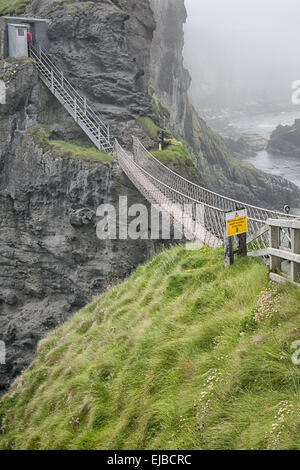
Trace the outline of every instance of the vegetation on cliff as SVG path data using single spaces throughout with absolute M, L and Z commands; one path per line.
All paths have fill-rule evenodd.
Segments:
M 87 8 L 98 3 L 107 3 L 111 4 L 115 3 L 111 0 L 101 0 L 78 2 L 75 0 L 55 0 L 52 5 L 52 12 L 60 8 L 65 8 L 68 14 L 75 14 L 79 12 L 83 12 Z M 0 15 L 8 15 L 19 14 L 23 13 L 27 5 L 37 3 L 33 0 L 0 0 Z
M 160 161 L 167 166 L 184 176 L 188 176 L 193 179 L 193 177 L 197 175 L 198 177 L 198 182 L 200 182 L 200 175 L 197 174 L 196 166 L 196 159 L 190 146 L 179 136 L 170 130 L 164 130 L 165 134 L 165 140 L 166 148 L 163 150 L 158 150 L 158 132 L 163 129 L 156 124 L 149 116 L 144 116 L 137 119 L 136 123 L 153 141 L 157 143 L 156 148 L 151 149 L 151 153 Z
M 178 145 L 170 145 L 162 151 L 157 151 L 153 150 L 151 153 L 159 160 L 167 166 L 175 169 L 179 168 L 179 174 L 180 172 L 180 168 L 185 167 L 185 168 L 189 174 L 196 174 L 196 168 L 195 163 L 192 157 L 188 151 L 184 146 Z
M 146 116 L 141 116 L 143 117 L 139 117 L 136 121 L 136 124 L 143 129 L 146 134 L 154 140 L 157 140 L 158 136 L 158 132 L 160 128 L 150 117 Z
M 293 285 L 274 286 L 268 279 L 266 267 L 253 259 L 241 259 L 228 270 L 223 267 L 222 250 L 187 251 L 184 247 L 177 247 L 160 254 L 147 264 L 139 267 L 128 280 L 110 289 L 41 341 L 35 361 L 13 384 L 9 393 L 3 397 L 0 406 L 0 448 L 5 449 L 275 449 L 300 449 L 300 366 L 294 365 L 291 359 L 291 344 L 300 337 L 299 320 L 300 290 Z
M 27 4 L 28 4 L 33 0 L 1 0 L 0 5 L 0 15 L 6 15 L 19 14 L 23 12 Z
M 32 136 L 34 141 L 40 146 L 44 153 L 50 151 L 54 157 L 65 158 L 80 159 L 90 161 L 97 161 L 103 163 L 108 163 L 113 161 L 113 157 L 106 153 L 99 151 L 94 145 L 79 145 L 73 142 L 69 142 L 50 138 L 51 134 L 51 127 L 44 125 L 36 125 L 30 128 L 26 131 Z

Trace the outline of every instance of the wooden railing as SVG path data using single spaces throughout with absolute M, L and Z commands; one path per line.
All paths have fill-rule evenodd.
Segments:
M 300 219 L 268 219 L 266 223 L 266 228 L 268 228 L 269 236 L 269 246 L 253 251 L 248 254 L 251 256 L 267 256 L 270 260 L 270 279 L 281 282 L 289 280 L 300 285 Z

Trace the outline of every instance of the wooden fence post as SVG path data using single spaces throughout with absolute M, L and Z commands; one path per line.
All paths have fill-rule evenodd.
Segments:
M 292 253 L 299 254 L 300 254 L 300 229 L 292 228 L 291 231 L 291 243 Z M 300 264 L 295 262 L 291 262 L 291 277 L 292 281 L 299 283 L 300 281 Z
M 247 256 L 247 233 L 243 233 L 238 235 L 238 256 Z
M 270 248 L 280 249 L 280 227 L 278 226 L 270 226 Z M 270 257 L 270 269 L 273 273 L 274 272 L 278 271 L 281 267 L 281 259 L 271 254 Z
M 234 258 L 233 241 L 233 237 L 231 236 L 227 237 L 225 234 L 224 243 L 224 263 L 225 267 L 228 267 L 234 263 Z

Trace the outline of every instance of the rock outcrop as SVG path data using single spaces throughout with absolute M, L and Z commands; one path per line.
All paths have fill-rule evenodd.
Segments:
M 212 190 L 244 202 L 258 206 L 279 210 L 283 209 L 284 204 L 289 204 L 293 207 L 300 207 L 300 190 L 296 185 L 283 178 L 267 174 L 257 169 L 251 164 L 232 157 L 229 152 L 227 144 L 223 138 L 211 130 L 191 107 L 186 122 L 187 140 L 192 143 L 197 159 L 199 172 L 204 175 L 207 186 Z
M 270 153 L 277 155 L 286 155 L 300 157 L 300 119 L 296 119 L 293 125 L 289 126 L 279 125 L 273 132 L 270 137 L 267 149 Z
M 151 6 L 153 10 L 156 23 L 151 49 L 151 64 L 150 87 L 150 93 L 154 93 L 158 98 L 170 112 L 169 124 L 175 131 L 184 136 L 185 132 L 185 124 L 187 108 L 187 93 L 190 86 L 191 80 L 190 76 L 183 63 L 183 55 L 184 37 L 183 26 L 186 20 L 187 15 L 183 0 L 150 0 Z

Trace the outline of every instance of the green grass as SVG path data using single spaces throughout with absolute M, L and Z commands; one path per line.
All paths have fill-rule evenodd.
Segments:
M 36 125 L 29 129 L 28 132 L 33 138 L 36 143 L 41 147 L 44 153 L 50 151 L 54 157 L 69 159 L 78 159 L 99 162 L 107 164 L 113 161 L 113 157 L 110 155 L 99 151 L 93 146 L 81 146 L 75 143 L 60 140 L 50 139 L 50 135 L 51 131 L 49 127 L 44 125 Z
M 6 58 L 5 57 L 4 61 L 9 63 L 20 62 L 24 62 L 28 63 L 33 62 L 33 61 L 34 60 L 29 57 L 25 56 L 16 58 L 17 57 L 10 57 L 10 56 Z
M 161 151 L 156 150 L 152 150 L 151 153 L 159 160 L 167 166 L 178 167 L 186 169 L 189 174 L 194 175 L 196 171 L 195 161 L 192 156 L 190 151 L 185 147 L 187 147 L 186 143 L 182 141 L 182 139 L 177 136 L 173 136 L 173 131 L 166 131 L 166 136 L 172 137 L 176 140 L 180 141 L 184 145 L 168 145 L 165 150 Z M 156 125 L 153 120 L 149 117 L 144 116 L 137 119 L 136 122 L 145 132 L 147 135 L 158 142 L 158 137 L 157 133 L 161 128 Z M 180 169 L 178 173 L 181 173 Z
M 151 151 L 152 155 L 156 157 L 160 161 L 167 166 L 181 166 L 186 168 L 191 174 L 195 173 L 196 169 L 194 161 L 191 155 L 187 149 L 183 146 L 177 145 L 168 145 L 167 148 L 162 151 L 154 150 Z
M 156 125 L 152 119 L 150 117 L 144 116 L 145 117 L 140 117 L 136 120 L 136 124 L 140 126 L 146 133 L 148 136 L 155 140 L 158 138 L 157 133 L 160 129 L 160 127 Z
M 84 13 L 90 6 L 94 6 L 95 4 L 94 2 L 88 1 L 83 3 L 72 5 L 74 4 L 67 4 L 66 6 L 66 10 L 68 14 L 73 15 Z M 107 3 L 109 2 L 104 2 Z
M 246 161 L 238 159 L 238 158 L 230 156 L 228 159 L 228 160 L 234 168 L 235 167 L 243 169 L 244 168 L 249 170 L 255 170 L 255 169 L 254 165 Z
M 80 1 L 74 0 L 56 0 L 51 4 L 50 12 L 53 12 L 59 9 L 64 9 L 69 15 L 76 16 L 82 16 L 86 11 L 90 7 L 96 7 L 101 4 L 108 4 L 114 7 L 119 9 L 119 7 L 110 0 L 100 0 L 88 1 L 84 0 Z
M 24 11 L 27 4 L 32 2 L 32 0 L 0 0 L 0 15 L 6 15 L 19 14 L 23 12 Z
M 56 0 L 52 3 L 50 11 L 53 12 L 59 9 L 65 9 L 68 14 L 73 15 L 84 13 L 88 8 L 95 5 L 96 3 L 92 1 L 88 1 L 78 2 L 75 0 Z M 108 0 L 98 0 L 98 3 L 112 3 Z
M 168 108 L 161 103 L 156 94 L 153 94 L 152 97 L 152 103 L 153 109 L 156 115 L 159 119 L 163 121 L 165 119 L 164 118 L 169 120 L 170 116 L 170 112 Z
M 114 5 L 111 0 L 100 0 L 90 1 L 86 2 L 84 1 L 80 3 L 75 0 L 56 0 L 52 6 L 51 11 L 55 11 L 57 9 L 66 7 L 67 12 L 71 14 L 75 14 L 79 12 L 83 12 L 90 6 L 96 5 L 99 3 L 108 3 Z M 34 0 L 0 0 L 0 15 L 7 15 L 20 14 L 24 12 L 26 5 L 30 3 L 34 3 Z M 73 8 L 71 6 L 76 3 Z
M 144 266 L 140 266 L 130 278 L 100 296 L 40 342 L 36 359 L 14 383 L 9 392 L 0 402 L 0 449 L 286 449 L 300 449 L 300 367 L 291 362 L 291 343 L 300 338 L 299 318 L 300 308 L 300 288 L 290 285 L 274 286 L 268 281 L 267 268 L 253 258 L 240 259 L 226 271 L 223 265 L 222 250 L 187 251 L 181 246 L 160 254 Z M 264 317 L 257 322 L 258 312 Z

